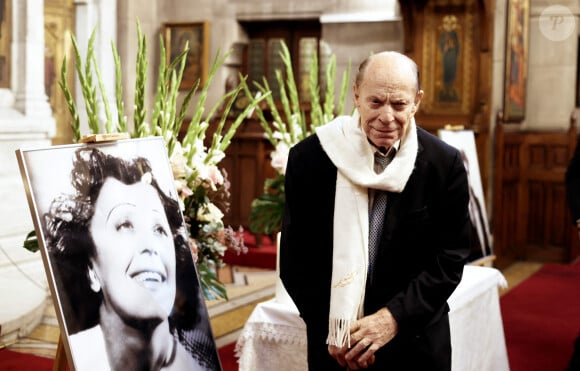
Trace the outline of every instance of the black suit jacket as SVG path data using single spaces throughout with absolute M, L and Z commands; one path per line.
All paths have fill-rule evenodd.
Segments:
M 577 140 L 575 151 L 567 169 L 565 176 L 567 200 L 573 223 L 576 224 L 576 221 L 580 219 L 580 135 Z
M 376 369 L 397 369 L 397 365 L 409 370 L 409 361 L 425 362 L 431 366 L 440 361 L 444 370 L 451 360 L 447 300 L 460 281 L 464 264 L 470 251 L 468 205 L 469 194 L 466 171 L 458 151 L 424 130 L 417 128 L 419 148 L 414 170 L 402 193 L 389 193 L 385 220 L 372 286 L 366 289 L 365 315 L 373 313 L 386 305 L 398 322 L 399 332 L 395 339 L 377 352 Z M 284 285 L 300 312 L 307 326 L 310 370 L 330 370 L 338 365 L 328 354 L 325 342 L 327 337 L 332 267 L 333 223 L 337 170 L 322 148 L 317 135 L 312 135 L 296 145 L 290 151 L 286 174 L 286 207 L 283 222 L 280 256 L 280 275 Z

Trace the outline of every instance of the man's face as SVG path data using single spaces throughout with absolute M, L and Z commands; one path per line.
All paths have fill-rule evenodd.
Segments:
M 360 120 L 363 130 L 368 138 L 374 145 L 388 149 L 402 137 L 411 119 L 417 110 L 424 91 L 417 91 L 417 82 L 412 69 L 407 61 L 392 56 L 376 55 L 369 61 L 361 83 L 354 86 L 354 93 L 355 103 L 360 115 Z

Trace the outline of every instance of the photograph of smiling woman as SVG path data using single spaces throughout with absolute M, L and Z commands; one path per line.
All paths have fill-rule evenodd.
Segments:
M 50 263 L 68 337 L 68 344 L 77 370 L 221 370 L 216 348 L 188 242 L 182 214 L 174 191 L 164 190 L 160 184 L 173 184 L 167 159 L 158 162 L 165 165 L 154 170 L 145 153 L 151 154 L 155 141 L 135 146 L 134 141 L 112 145 L 86 145 L 75 148 L 63 146 L 72 158 L 72 166 L 66 179 L 73 187 L 57 194 L 39 216 L 42 226 L 44 243 Z

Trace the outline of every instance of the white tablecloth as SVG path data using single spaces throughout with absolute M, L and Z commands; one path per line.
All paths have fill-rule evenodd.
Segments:
M 506 282 L 503 276 L 497 269 L 477 266 L 465 266 L 463 279 L 448 301 L 450 308 L 450 321 L 452 349 L 452 370 L 457 371 L 501 371 L 509 369 L 499 302 L 498 286 L 505 286 Z M 275 298 L 257 305 L 244 327 L 236 345 L 236 351 L 240 371 L 267 371 L 272 370 L 307 371 L 305 324 L 299 316 L 295 306 L 278 280 Z
M 465 266 L 462 280 L 448 301 L 450 309 L 449 313 L 452 349 L 452 371 L 509 371 L 509 366 L 500 308 L 498 286 L 508 287 L 504 277 L 497 269 L 477 266 Z

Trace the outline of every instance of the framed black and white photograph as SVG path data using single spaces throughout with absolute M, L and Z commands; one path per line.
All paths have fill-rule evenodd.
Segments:
M 438 136 L 445 142 L 458 149 L 462 157 L 468 175 L 469 189 L 470 194 L 469 211 L 472 228 L 473 241 L 469 258 L 470 262 L 475 262 L 479 260 L 489 258 L 493 256 L 493 240 L 490 230 L 487 209 L 482 184 L 475 138 L 473 130 L 444 130 L 442 129 L 438 131 Z
M 145 138 L 29 149 L 20 149 L 16 152 L 60 327 L 62 340 L 71 370 L 133 370 L 156 369 L 181 370 L 222 370 L 193 258 L 165 144 L 161 137 Z

